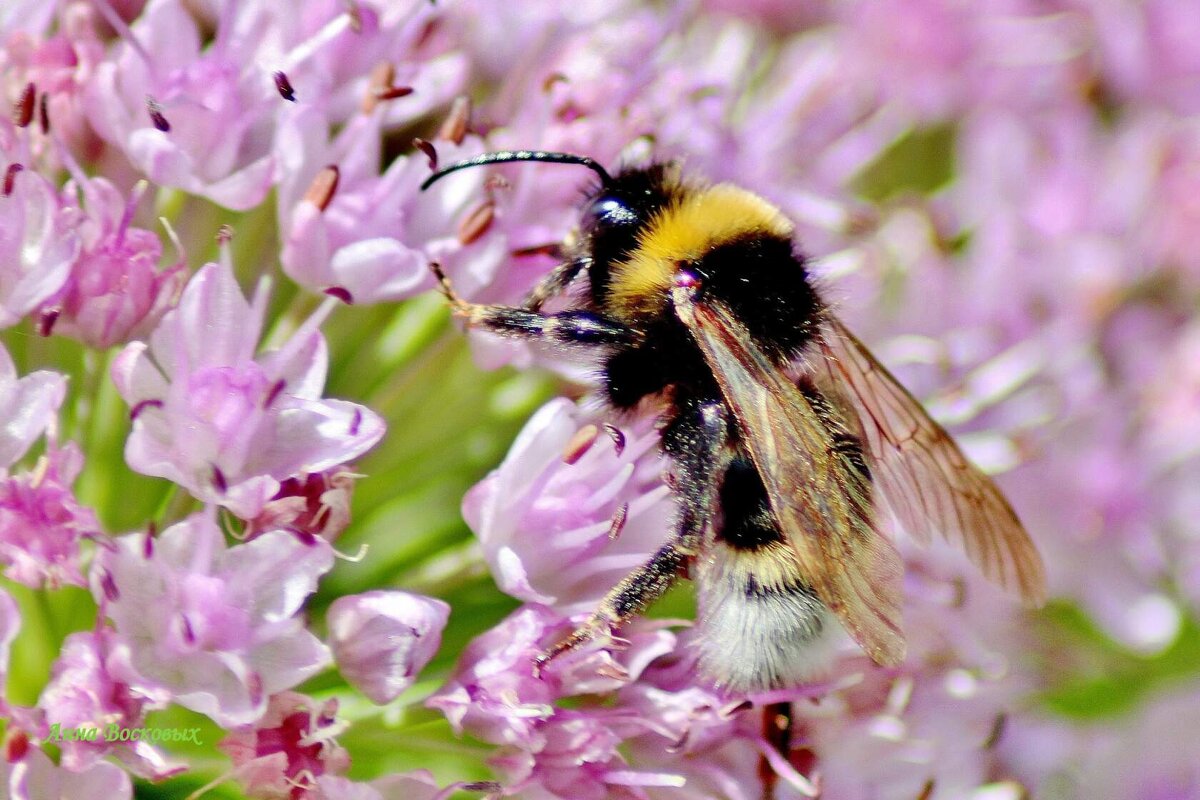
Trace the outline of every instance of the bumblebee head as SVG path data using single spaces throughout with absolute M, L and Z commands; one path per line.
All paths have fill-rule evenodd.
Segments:
M 679 192 L 679 178 L 674 165 L 654 164 L 644 168 L 623 169 L 616 176 L 610 175 L 600 164 L 589 158 L 565 153 L 519 150 L 493 152 L 451 164 L 432 174 L 421 184 L 422 191 L 448 174 L 466 168 L 507 162 L 528 161 L 573 164 L 587 167 L 599 176 L 599 182 L 587 191 L 580 221 L 580 228 L 595 262 L 610 263 L 623 257 L 635 249 L 639 235 L 657 212 L 673 200 Z
M 580 236 L 573 257 L 585 264 L 592 294 L 598 304 L 604 305 L 609 296 L 614 271 L 638 251 L 643 241 L 666 216 L 669 209 L 678 205 L 690 190 L 681 179 L 677 165 L 670 163 L 656 163 L 643 167 L 623 169 L 611 176 L 600 164 L 589 158 L 565 153 L 521 150 L 488 153 L 448 165 L 427 178 L 420 188 L 425 189 L 444 176 L 469 167 L 520 161 L 530 161 L 581 165 L 591 169 L 600 180 L 585 190 L 579 226 Z M 639 291 L 641 287 L 635 280 L 630 291 Z
M 611 264 L 623 259 L 636 249 L 640 238 L 658 213 L 678 198 L 681 190 L 677 170 L 673 165 L 660 163 L 641 168 L 623 170 L 614 177 L 596 187 L 589 194 L 581 215 L 580 228 L 595 262 L 602 264 Z

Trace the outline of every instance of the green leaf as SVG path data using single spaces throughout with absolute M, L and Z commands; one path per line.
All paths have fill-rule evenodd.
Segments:
M 1200 623 L 1191 615 L 1185 616 L 1175 639 L 1169 646 L 1154 655 L 1146 656 L 1130 650 L 1107 634 L 1076 605 L 1058 600 L 1048 605 L 1039 615 L 1042 639 L 1046 643 L 1045 666 L 1052 687 L 1038 697 L 1040 704 L 1054 714 L 1079 721 L 1094 721 L 1115 718 L 1132 712 L 1153 693 L 1184 680 L 1200 678 Z
M 949 183 L 954 176 L 956 129 L 951 123 L 929 127 L 913 129 L 898 139 L 855 177 L 851 183 L 851 188 L 864 199 L 879 204 L 904 194 L 930 194 Z

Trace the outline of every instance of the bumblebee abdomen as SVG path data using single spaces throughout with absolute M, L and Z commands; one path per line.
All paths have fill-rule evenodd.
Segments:
M 840 638 L 840 626 L 835 616 L 804 583 L 794 559 L 784 542 L 753 550 L 736 549 L 717 541 L 697 568 L 696 582 L 703 635 L 697 642 L 701 673 L 732 692 L 753 692 L 792 686 L 826 676 Z

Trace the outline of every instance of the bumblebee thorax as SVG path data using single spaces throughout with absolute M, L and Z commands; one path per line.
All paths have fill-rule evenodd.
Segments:
M 682 270 L 693 270 L 714 249 L 763 238 L 790 239 L 794 226 L 775 206 L 753 193 L 729 184 L 718 185 L 682 191 L 675 200 L 656 211 L 640 230 L 635 247 L 623 258 L 611 265 L 608 289 L 608 307 L 620 318 L 634 319 L 663 313 L 677 274 Z

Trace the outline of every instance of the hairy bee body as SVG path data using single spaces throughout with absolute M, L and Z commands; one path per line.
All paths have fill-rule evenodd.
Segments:
M 880 665 L 899 664 L 906 648 L 900 624 L 902 562 L 878 524 L 882 498 L 910 534 L 924 541 L 933 530 L 960 545 L 987 576 L 1037 603 L 1044 590 L 1043 564 L 1018 519 L 992 482 L 967 460 L 947 434 L 827 309 L 792 243 L 793 226 L 775 206 L 739 186 L 687 182 L 672 164 L 622 170 L 613 177 L 590 159 L 558 153 L 509 150 L 450 165 L 425 183 L 461 168 L 508 161 L 540 161 L 586 165 L 602 179 L 587 194 L 578 231 L 562 249 L 566 260 L 539 284 L 521 307 L 480 305 L 461 300 L 438 270 L 444 293 L 467 323 L 500 333 L 604 350 L 601 379 L 607 401 L 617 411 L 656 407 L 678 507 L 676 529 L 647 563 L 615 586 L 588 621 L 540 659 L 540 664 L 593 638 L 602 637 L 666 590 L 687 569 L 698 588 L 700 670 L 731 690 L 750 691 L 793 686 L 822 672 L 842 628 Z M 544 313 L 541 306 L 550 297 L 567 291 L 581 274 L 588 284 L 565 312 Z
M 664 450 L 677 466 L 688 463 L 684 456 L 702 446 L 703 434 L 694 423 L 700 409 L 725 403 L 710 366 L 673 309 L 671 293 L 680 270 L 696 277 L 704 297 L 722 302 L 744 323 L 757 345 L 782 367 L 800 357 L 812 338 L 822 305 L 802 258 L 793 250 L 791 225 L 776 208 L 750 192 L 730 185 L 694 186 L 681 183 L 674 170 L 658 164 L 645 170 L 624 172 L 592 198 L 574 258 L 586 259 L 590 307 L 641 332 L 635 341 L 612 349 L 603 362 L 602 378 L 609 403 L 618 410 L 634 409 L 651 397 L 661 400 Z M 700 668 L 711 679 L 736 691 L 793 685 L 822 671 L 837 622 L 806 583 L 771 512 L 766 490 L 741 442 L 732 411 L 724 417 L 726 445 L 716 468 L 716 511 L 692 566 L 703 632 L 700 642 Z M 676 479 L 683 504 L 704 503 L 689 481 Z

